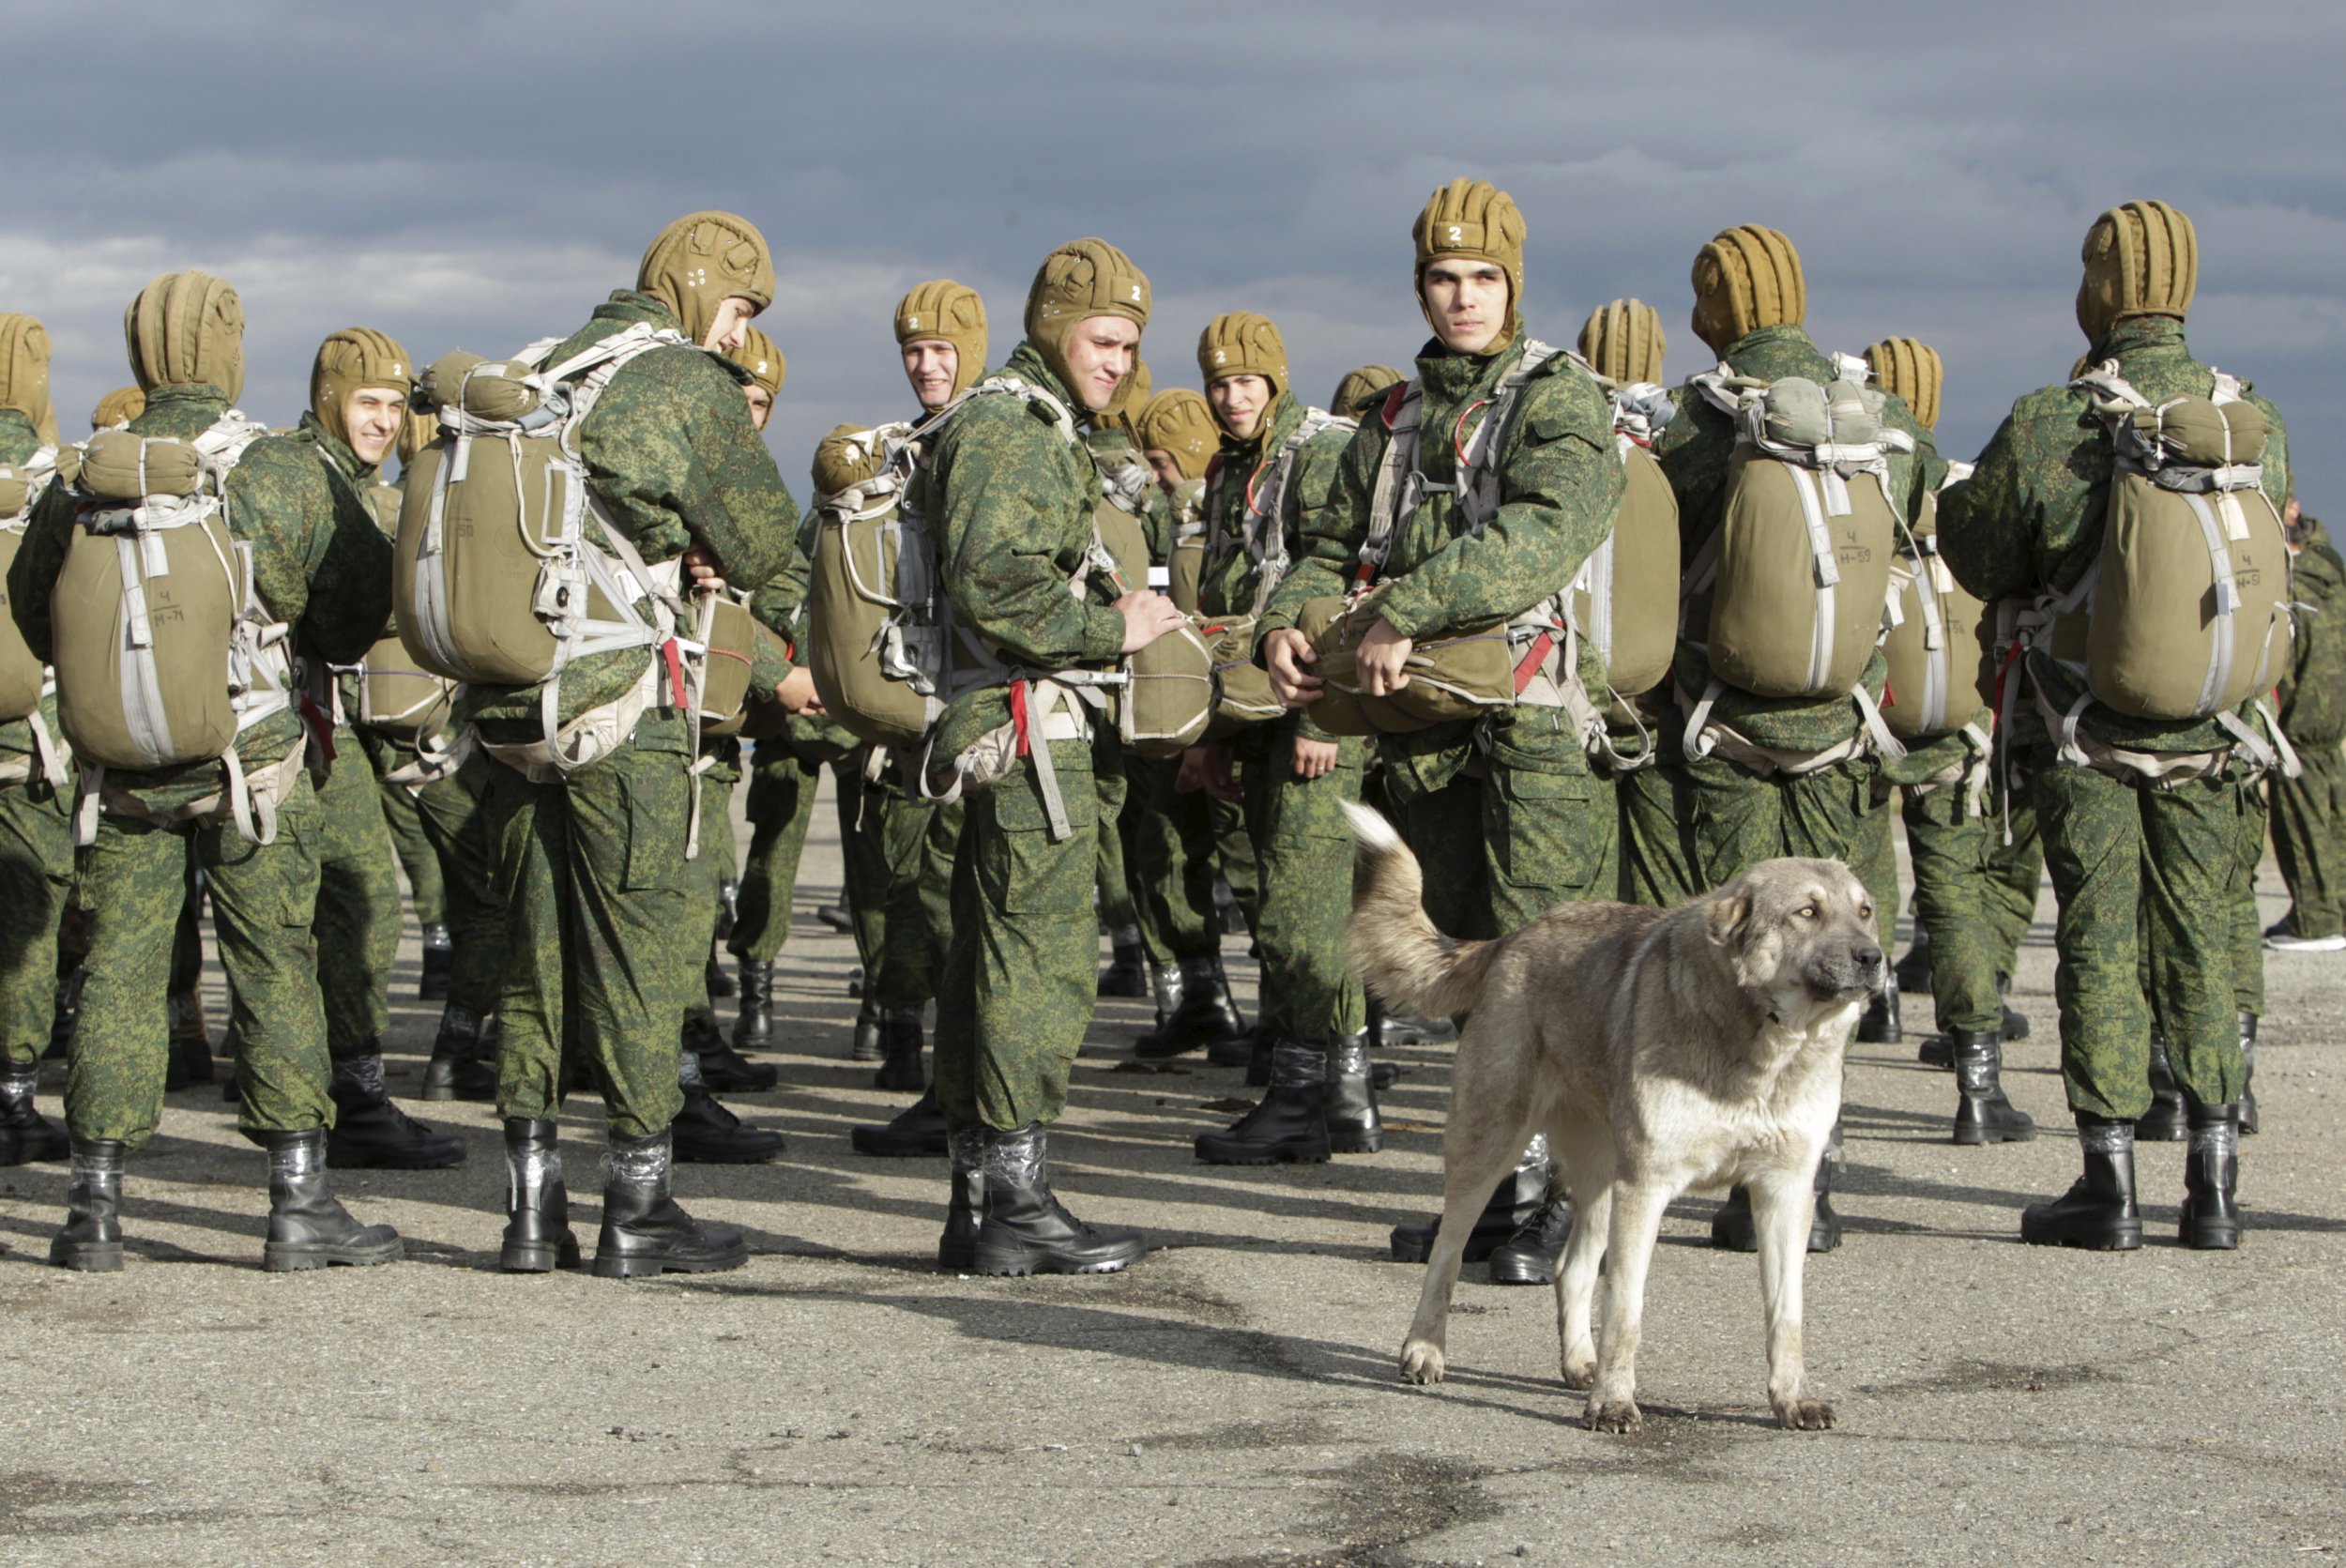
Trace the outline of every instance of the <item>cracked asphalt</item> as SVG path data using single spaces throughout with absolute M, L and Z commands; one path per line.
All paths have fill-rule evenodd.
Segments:
M 695 1211 L 745 1225 L 754 1256 L 739 1272 L 632 1284 L 494 1271 L 504 1178 L 489 1106 L 409 1106 L 465 1135 L 469 1163 L 449 1173 L 343 1173 L 339 1190 L 360 1216 L 399 1225 L 410 1257 L 393 1268 L 273 1276 L 259 1271 L 264 1166 L 211 1088 L 172 1095 L 160 1137 L 129 1166 L 125 1272 L 76 1277 L 41 1262 L 64 1196 L 61 1165 L 0 1170 L 0 1561 L 35 1563 L 715 1562 L 1210 1564 L 1558 1562 L 2302 1563 L 2346 1555 L 2346 1199 L 2340 1196 L 2346 956 L 2273 956 L 2257 1083 L 2265 1131 L 2243 1146 L 2247 1245 L 2227 1256 L 2173 1245 L 2181 1146 L 2141 1149 L 2148 1246 L 2134 1256 L 2038 1251 L 2017 1242 L 2018 1208 L 2065 1186 L 2076 1169 L 2054 1060 L 2048 897 L 2015 985 L 2036 1033 L 2010 1049 L 2007 1087 L 2047 1131 L 2033 1144 L 1968 1150 L 1944 1142 L 1952 1083 L 1897 1046 L 1857 1046 L 1848 1084 L 1843 1247 L 1807 1271 L 1810 1380 L 1838 1411 L 1831 1433 L 1785 1435 L 1766 1419 L 1755 1260 L 1709 1249 L 1706 1197 L 1673 1206 L 1653 1273 L 1639 1388 L 1649 1424 L 1628 1439 L 1582 1431 L 1579 1397 L 1559 1386 L 1550 1295 L 1464 1280 L 1442 1386 L 1407 1388 L 1393 1368 L 1420 1271 L 1385 1260 L 1387 1228 L 1437 1201 L 1447 1048 L 1405 1049 L 1383 1154 L 1302 1167 L 1221 1170 L 1193 1161 L 1192 1135 L 1226 1121 L 1240 1075 L 1192 1061 L 1132 1071 L 1145 1003 L 1103 1001 L 1056 1149 L 1061 1190 L 1080 1214 L 1144 1227 L 1157 1250 L 1121 1277 L 991 1281 L 936 1271 L 943 1164 L 860 1158 L 845 1134 L 900 1105 L 845 1059 L 852 946 L 811 919 L 839 886 L 833 815 L 819 813 L 780 983 L 781 1090 L 730 1102 L 790 1141 L 771 1166 L 680 1168 L 678 1192 Z M 412 930 L 394 993 L 393 1089 L 417 1084 L 435 1013 L 416 1002 Z M 592 1239 L 599 1107 L 574 1101 L 564 1129 L 584 1237 Z M 2269 921 L 2286 904 L 2269 864 L 2260 884 Z

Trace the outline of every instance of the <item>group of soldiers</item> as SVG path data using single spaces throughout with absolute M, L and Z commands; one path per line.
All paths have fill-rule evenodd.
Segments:
M 2235 1180 L 2262 990 L 2252 892 L 2275 756 L 2242 713 L 2160 725 L 2105 708 L 2049 645 L 2015 641 L 1942 735 L 1888 743 L 1881 651 L 1847 693 L 1795 700 L 1742 691 L 1721 674 L 1704 607 L 1734 477 L 1753 440 L 1720 387 L 1869 382 L 1886 434 L 1872 469 L 1910 543 L 1990 606 L 2069 591 L 2099 547 L 2118 453 L 2068 377 L 2023 397 L 1969 471 L 1936 450 L 1941 360 L 1911 337 L 1835 359 L 1809 339 L 1799 254 L 1775 229 L 1726 229 L 1695 258 L 1693 327 L 1720 370 L 1665 393 L 1659 313 L 1633 298 L 1595 310 L 1568 353 L 1525 327 L 1523 215 L 1486 181 L 1436 190 L 1413 224 L 1413 289 L 1432 333 L 1410 370 L 1362 366 L 1320 409 L 1296 394 L 1278 326 L 1244 310 L 1214 317 L 1196 344 L 1201 390 L 1149 390 L 1147 275 L 1099 238 L 1054 250 L 1034 278 L 1016 346 L 995 367 L 978 293 L 942 279 L 906 294 L 892 325 L 913 402 L 903 423 L 957 672 L 924 747 L 872 745 L 819 682 L 810 582 L 823 530 L 880 470 L 871 425 L 844 425 L 821 445 L 803 518 L 761 437 L 785 363 L 752 321 L 776 287 L 766 240 L 739 216 L 693 213 L 653 240 L 636 279 L 530 365 L 582 365 L 638 328 L 651 340 L 588 382 L 568 438 L 615 548 L 688 595 L 729 595 L 761 625 L 747 698 L 758 740 L 703 733 L 664 640 L 585 648 L 544 682 L 465 681 L 418 719 L 373 697 L 392 626 L 404 483 L 465 427 L 451 393 L 379 330 L 338 330 L 322 344 L 298 427 L 247 434 L 222 468 L 223 514 L 291 672 L 284 701 L 247 705 L 222 757 L 148 770 L 75 763 L 71 681 L 0 729 L 1 1163 L 69 1157 L 70 1192 L 53 1262 L 119 1269 L 124 1160 L 155 1132 L 165 1089 L 213 1073 L 196 981 L 198 908 L 207 904 L 228 982 L 239 1129 L 269 1152 L 268 1268 L 390 1261 L 401 1241 L 331 1197 L 329 1165 L 452 1166 L 464 1149 L 392 1103 L 381 1065 L 404 865 L 425 935 L 425 991 L 445 1000 L 423 1096 L 495 1101 L 508 1154 L 506 1270 L 576 1265 L 556 1116 L 573 1086 L 601 1093 L 610 1145 L 594 1271 L 608 1276 L 738 1267 L 744 1241 L 670 1196 L 672 1162 L 769 1160 L 782 1146 L 714 1097 L 771 1088 L 774 974 L 821 769 L 834 776 L 862 999 L 850 1051 L 913 1104 L 852 1138 L 862 1154 L 948 1159 L 940 1266 L 978 1273 L 1113 1272 L 1143 1256 L 1140 1235 L 1078 1220 L 1054 1192 L 1047 1146 L 1100 994 L 1154 997 L 1143 1058 L 1202 1051 L 1264 1091 L 1234 1126 L 1196 1138 L 1200 1161 L 1250 1165 L 1379 1150 L 1379 1049 L 1452 1028 L 1384 1015 L 1347 967 L 1350 801 L 1385 811 L 1427 866 L 1428 914 L 1454 937 L 1493 936 L 1578 898 L 1675 904 L 1785 854 L 1846 860 L 1872 892 L 1885 951 L 1900 906 L 1891 814 L 1906 823 L 1918 938 L 1897 973 L 1935 1012 L 1922 1056 L 1955 1072 L 1957 1143 L 2033 1137 L 1999 1084 L 2003 1043 L 2028 1028 L 2003 997 L 2045 868 L 2057 893 L 2061 1057 L 2084 1162 L 2077 1186 L 2021 1217 L 2028 1241 L 2139 1246 L 2135 1139 L 2187 1140 L 2184 1241 L 2236 1245 Z M 1336 679 L 1312 606 L 1375 588 L 1344 677 L 1364 706 L 1404 693 L 1445 640 L 1587 594 L 1635 483 L 1633 456 L 1659 468 L 1679 542 L 1667 677 L 1614 696 L 1605 642 L 1561 607 L 1501 706 L 1367 736 L 1328 720 Z M 0 316 L 0 501 L 18 493 L 7 601 L 30 656 L 47 664 L 92 500 L 53 430 L 39 324 Z M 2211 392 L 2183 337 L 2198 258 L 2188 220 L 2155 201 L 2114 207 L 2091 227 L 2077 312 L 2088 353 L 2153 400 Z M 106 400 L 96 427 L 194 443 L 226 428 L 243 380 L 241 302 L 221 280 L 184 271 L 150 283 L 125 316 L 135 386 Z M 1167 635 L 1252 625 L 1242 659 L 1273 700 L 1170 756 L 1131 751 L 1088 689 Z M 2285 867 L 2320 866 L 2337 809 L 2336 641 L 2300 632 L 2280 696 L 2305 770 L 2274 786 Z M 1537 1144 L 1490 1199 L 1470 1249 L 1501 1280 L 1546 1280 L 1569 1225 L 1569 1196 Z M 2277 413 L 2245 390 L 2271 423 L 2261 479 L 2322 595 L 2342 576 L 2318 525 L 2295 513 Z M 1262 961 L 1258 1019 L 1242 1017 L 1220 958 L 1226 923 L 1242 923 Z M 2276 947 L 2339 935 L 2337 905 L 2304 888 Z M 38 1058 L 54 1038 L 68 1054 L 62 1133 L 34 1107 Z M 1118 528 L 1146 540 L 1146 578 L 1100 564 Z M 751 840 L 738 868 L 724 802 L 746 773 Z M 1818 1170 L 1814 1248 L 1836 1244 L 1828 1161 Z M 1740 1193 L 1714 1222 L 1720 1245 L 1755 1245 Z M 1897 986 L 1866 1017 L 1866 1039 L 1901 1038 Z M 1431 1227 L 1401 1225 L 1395 1256 L 1423 1257 Z

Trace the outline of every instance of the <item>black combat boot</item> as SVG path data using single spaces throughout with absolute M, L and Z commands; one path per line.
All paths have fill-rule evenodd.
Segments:
M 2000 1030 L 1953 1031 L 1953 1062 L 1958 1088 L 1958 1103 L 1953 1124 L 1953 1140 L 1957 1145 L 1975 1146 L 2006 1141 L 2030 1141 L 2036 1135 L 2033 1119 L 2014 1107 L 2002 1088 L 2000 1079 L 2002 1045 Z
M 1230 994 L 1218 953 L 1184 958 L 1181 961 L 1181 980 L 1176 1005 L 1161 1026 L 1137 1037 L 1134 1055 L 1142 1059 L 1160 1059 L 1219 1044 L 1240 1054 L 1227 1064 L 1244 1066 L 1252 1039 Z
M 1150 958 L 1148 962 L 1148 971 L 1155 1010 L 1154 1028 L 1162 1029 L 1172 1016 L 1178 1012 L 1186 994 L 1185 977 L 1179 964 L 1163 965 Z
M 117 1271 L 122 1269 L 124 1253 L 119 1214 L 127 1146 L 119 1140 L 73 1140 L 71 1145 L 66 1223 L 52 1240 L 48 1259 L 52 1264 L 82 1271 Z
M 1896 981 L 1901 991 L 1920 995 L 1927 993 L 1932 989 L 1932 961 L 1928 930 L 1917 922 L 1914 929 L 1913 938 L 1907 952 L 1898 958 L 1894 967 Z
M 499 1260 L 500 1270 L 510 1272 L 541 1272 L 579 1267 L 582 1249 L 570 1226 L 568 1199 L 556 1122 L 514 1119 L 504 1121 L 505 1150 L 509 1180 L 508 1223 L 504 1232 Z
M 1256 1165 L 1283 1162 L 1318 1163 L 1330 1159 L 1332 1149 L 1326 1107 L 1328 1066 L 1326 1055 L 1318 1048 L 1293 1041 L 1280 1041 L 1273 1049 L 1271 1079 L 1263 1099 L 1226 1131 L 1199 1134 L 1195 1141 L 1196 1158 L 1207 1164 Z
M 1365 1030 L 1337 1039 L 1325 1056 L 1325 1117 L 1329 1144 L 1333 1152 L 1373 1154 L 1381 1149 L 1382 1130 L 1368 1056 L 1368 1038 Z
M 2187 1105 L 2189 1147 L 2185 1166 L 2186 1195 L 2180 1210 L 2179 1239 L 2184 1246 L 2197 1250 L 2232 1250 L 2240 1245 L 2240 1219 L 2235 1201 L 2241 1121 L 2241 1105 L 2202 1105 L 2195 1100 Z
M 210 1042 L 199 992 L 168 996 L 166 1002 L 169 1053 L 166 1070 L 166 1089 L 173 1092 L 193 1085 L 207 1085 L 216 1080 Z
M 371 1041 L 363 1053 L 333 1062 L 328 1088 L 336 1111 L 335 1124 L 327 1135 L 327 1164 L 332 1168 L 439 1169 L 462 1164 L 467 1151 L 460 1139 L 419 1123 L 401 1110 L 388 1095 L 378 1042 Z
M 449 996 L 454 967 L 454 951 L 449 927 L 444 923 L 434 922 L 421 927 L 421 964 L 419 986 L 419 999 L 445 1001 Z
M 933 1085 L 920 1099 L 885 1125 L 859 1125 L 850 1131 L 851 1145 L 857 1152 L 869 1156 L 901 1158 L 944 1156 L 948 1151 L 947 1125 Z
M 38 1068 L 37 1060 L 10 1064 L 0 1072 L 0 1166 L 60 1160 L 69 1156 L 70 1142 L 64 1131 L 39 1116 L 35 1105 Z
M 826 904 L 817 906 L 815 915 L 818 921 L 830 927 L 835 933 L 851 936 L 856 928 L 852 910 L 844 904 L 836 905 Z
M 2245 1135 L 2257 1134 L 2258 1130 L 2256 1103 L 2253 1093 L 2253 1081 L 2255 1070 L 2255 1052 L 2259 1022 L 2257 1014 L 2243 1011 L 2238 1013 L 2239 1035 L 2244 1065 L 2243 1089 L 2238 1103 L 2240 1133 Z
M 2128 1121 L 2105 1119 L 2080 1111 L 2076 1117 L 2083 1166 L 2082 1175 L 2062 1197 L 2025 1208 L 2021 1222 L 2021 1239 L 2029 1244 L 2071 1246 L 2094 1250 L 2137 1250 L 2141 1244 L 2141 1223 L 2137 1204 L 2134 1163 L 2135 1129 Z
M 1923 1037 L 1916 1055 L 1917 1063 L 1945 1071 L 1952 1071 L 1954 1066 L 1954 1044 L 1950 1035 L 1935 1032 Z
M 1455 1043 L 1457 1037 L 1457 1027 L 1449 1020 L 1431 1022 L 1391 1013 L 1373 997 L 1368 1000 L 1368 1029 L 1371 1044 L 1378 1049 L 1390 1049 L 1406 1045 L 1441 1044 Z
M 444 1008 L 431 1057 L 425 1070 L 420 1094 L 425 1101 L 494 1101 L 496 1089 L 496 1073 L 493 1063 L 480 1059 L 486 1041 L 487 1018 L 461 1005 L 450 1003 Z
M 1048 1181 L 1047 1133 L 1040 1123 L 1011 1131 L 984 1130 L 980 1163 L 983 1187 L 982 1217 L 974 1247 L 974 1272 L 986 1275 L 1087 1274 L 1120 1271 L 1140 1258 L 1147 1249 L 1139 1233 L 1128 1229 L 1096 1227 L 1075 1219 L 1053 1194 Z
M 2153 1102 L 2150 1109 L 2133 1125 L 2136 1142 L 2161 1142 L 2183 1141 L 2186 1135 L 2186 1118 L 2183 1093 L 2173 1073 L 2166 1041 L 2160 1034 L 2152 1034 L 2149 1046 L 2149 1078 Z
M 1246 1068 L 1250 1087 L 1266 1088 L 1270 1080 L 1270 1053 L 1276 1038 L 1257 1028 L 1249 1028 L 1236 1002 L 1218 952 L 1211 957 L 1213 983 L 1209 994 L 1216 999 L 1217 1014 L 1211 1027 L 1217 1031 L 1207 1044 L 1207 1060 L 1211 1066 Z M 1189 989 L 1194 1002 L 1199 992 L 1195 980 Z
M 947 1218 L 938 1244 L 938 1264 L 941 1271 L 967 1274 L 976 1269 L 978 1227 L 984 1205 L 985 1181 L 983 1170 L 983 1128 L 971 1127 L 951 1134 L 951 1187 Z
M 1900 1015 L 1899 984 L 1894 969 L 1885 974 L 1882 989 L 1869 1001 L 1858 1023 L 1855 1038 L 1859 1043 L 1894 1044 L 1902 1043 L 1903 1037 Z
M 1248 1032 L 1247 1045 L 1243 1062 L 1246 1087 L 1267 1088 L 1272 1081 L 1272 1057 L 1279 1041 L 1275 1031 L 1259 1020 Z M 1208 1060 L 1212 1065 L 1239 1065 L 1229 1058 L 1236 1056 L 1235 1050 L 1217 1044 L 1209 1048 Z
M 777 1087 L 779 1069 L 771 1063 L 752 1063 L 732 1048 L 711 1016 L 696 1015 L 688 1019 L 681 1031 L 681 1043 L 686 1053 L 697 1056 L 701 1076 L 711 1092 L 741 1093 L 768 1091 Z
M 1550 1285 L 1561 1253 L 1570 1236 L 1573 1221 L 1573 1208 L 1564 1193 L 1553 1187 L 1531 1218 L 1489 1255 L 1489 1280 L 1494 1285 Z
M 1711 1228 L 1711 1244 L 1719 1249 L 1748 1253 L 1759 1251 L 1756 1225 L 1747 1188 L 1737 1184 L 1714 1216 Z M 1831 1203 L 1831 1156 L 1820 1158 L 1814 1180 L 1814 1209 L 1806 1250 L 1811 1253 L 1826 1253 L 1836 1249 L 1842 1241 L 1838 1217 Z
M 718 891 L 719 898 L 719 917 L 713 935 L 716 943 L 724 944 L 733 934 L 738 923 L 740 884 L 737 877 L 727 876 L 721 878 Z
M 737 1115 L 718 1101 L 704 1077 L 705 1061 L 689 1049 L 679 1053 L 678 1083 L 684 1101 L 672 1127 L 673 1157 L 679 1163 L 735 1165 L 761 1163 L 776 1158 L 785 1149 L 785 1139 L 779 1133 L 745 1125 Z
M 719 957 L 712 951 L 705 962 L 704 972 L 705 993 L 711 1001 L 734 998 L 737 993 L 735 982 Z
M 287 1271 L 321 1269 L 332 1264 L 358 1266 L 383 1264 L 402 1259 L 404 1250 L 398 1233 L 388 1225 L 360 1225 L 329 1193 L 327 1175 L 325 1128 L 262 1133 L 259 1139 L 268 1155 L 270 1210 L 262 1264 L 267 1271 Z
M 731 1042 L 736 1050 L 745 1052 L 769 1045 L 772 1038 L 773 963 L 739 958 L 739 1005 Z
M 2003 1036 L 2006 1043 L 2030 1038 L 2031 1024 L 2027 1016 L 2012 1007 L 2009 1000 L 2010 976 L 2000 974 L 1995 978 L 1999 996 Z
M 874 1078 L 875 1088 L 900 1092 L 920 1092 L 927 1086 L 922 1067 L 923 1036 L 922 1009 L 916 1008 L 887 1011 L 881 1022 L 885 1057 Z
M 78 966 L 56 982 L 53 1006 L 53 1020 L 50 1039 L 43 1059 L 63 1059 L 68 1056 L 78 1030 L 82 994 L 86 978 L 86 967 Z
M 747 1244 L 739 1229 L 694 1221 L 672 1197 L 670 1189 L 672 1148 L 668 1131 L 639 1138 L 611 1140 L 602 1224 L 592 1272 L 602 1278 L 631 1278 L 670 1271 L 695 1272 L 717 1271 L 741 1267 L 748 1256 Z
M 1139 928 L 1135 926 L 1122 926 L 1112 932 L 1112 955 L 1110 964 L 1100 972 L 1096 994 L 1101 997 L 1138 998 L 1150 995 L 1147 955 Z
M 1484 1260 L 1534 1219 L 1546 1197 L 1554 1175 L 1545 1134 L 1533 1137 L 1513 1173 L 1499 1182 L 1474 1223 L 1462 1256 L 1465 1262 Z M 1429 1256 L 1440 1224 L 1439 1215 L 1430 1222 L 1408 1223 L 1394 1227 L 1388 1238 L 1392 1257 L 1398 1262 L 1424 1263 Z
M 868 990 L 862 998 L 854 1028 L 848 1059 L 859 1062 L 881 1061 L 885 1054 L 885 1035 L 882 1013 L 876 999 Z

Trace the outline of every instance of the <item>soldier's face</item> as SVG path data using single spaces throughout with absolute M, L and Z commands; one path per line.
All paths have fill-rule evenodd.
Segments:
M 1272 385 L 1268 377 L 1251 373 L 1220 376 L 1209 385 L 1206 394 L 1220 424 L 1232 436 L 1243 441 L 1257 434 L 1271 399 Z
M 379 464 L 388 456 L 404 422 L 406 400 L 403 393 L 383 387 L 361 388 L 346 395 L 342 417 L 349 445 L 362 464 Z
M 701 346 L 715 352 L 723 352 L 739 347 L 744 341 L 744 330 L 758 310 L 751 300 L 741 297 L 729 297 L 722 301 Z
M 1071 388 L 1088 410 L 1094 413 L 1104 412 L 1114 403 L 1119 387 L 1135 370 L 1141 333 L 1138 324 L 1120 316 L 1096 316 L 1078 321 L 1066 344 L 1065 358 L 1074 384 Z
M 764 386 L 753 383 L 744 387 L 743 390 L 754 426 L 762 433 L 768 423 L 773 404 L 773 394 Z
M 1486 351 L 1503 330 L 1509 300 L 1509 284 L 1505 271 L 1495 264 L 1465 261 L 1439 261 L 1426 266 L 1420 284 L 1426 310 L 1440 342 L 1455 353 L 1478 354 Z
M 915 340 L 905 344 L 901 355 L 906 374 L 923 409 L 935 410 L 950 401 L 958 371 L 958 350 L 952 343 L 936 340 Z
M 1151 448 L 1144 450 L 1144 456 L 1162 490 L 1170 496 L 1182 481 L 1182 476 L 1177 461 L 1172 453 L 1163 449 Z

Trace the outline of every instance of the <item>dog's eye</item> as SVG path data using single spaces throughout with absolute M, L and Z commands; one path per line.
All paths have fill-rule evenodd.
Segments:
M 1820 912 L 1818 906 L 1812 903 L 1800 907 L 1797 912 L 1798 917 L 1805 920 L 1814 921 L 1819 918 Z
M 1871 921 L 1875 915 L 1875 908 L 1868 904 L 1860 907 L 1857 912 L 1862 921 Z

